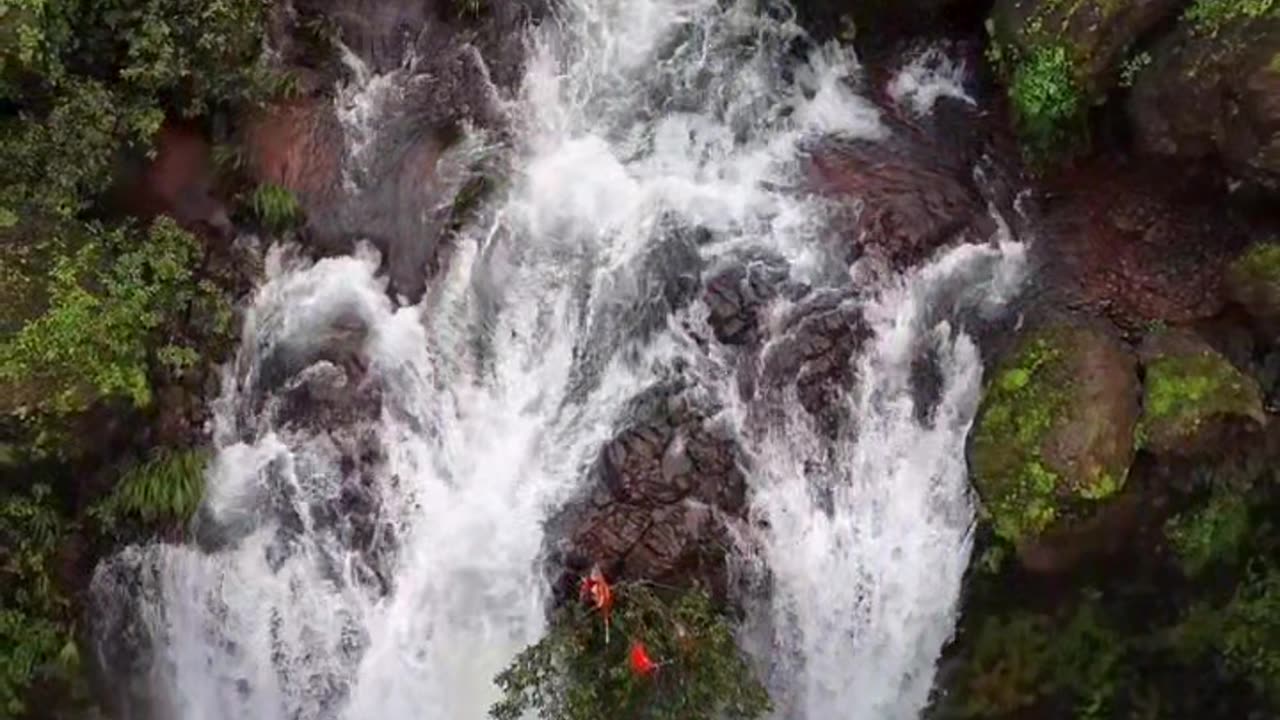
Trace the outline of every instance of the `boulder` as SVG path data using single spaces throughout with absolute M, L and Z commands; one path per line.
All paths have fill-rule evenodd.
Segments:
M 970 464 L 973 483 L 981 499 L 983 510 L 998 536 L 1019 546 L 1028 545 L 1050 530 L 1084 520 L 1124 486 L 1133 453 L 1139 389 L 1134 359 L 1127 347 L 1106 332 L 1082 326 L 1048 326 L 1024 335 L 999 363 L 988 383 L 970 437 Z
M 1259 431 L 1266 422 L 1262 393 L 1257 381 L 1243 373 L 1201 339 L 1190 332 L 1165 330 L 1153 333 L 1143 342 L 1140 352 L 1144 372 L 1142 413 L 1137 432 L 1140 448 L 1160 457 L 1203 457 L 1221 453 L 1230 447 L 1229 439 L 1238 434 Z
M 732 543 L 732 526 L 743 521 L 747 510 L 745 478 L 740 469 L 737 449 L 728 433 L 720 431 L 707 413 L 697 407 L 679 389 L 659 388 L 638 399 L 634 422 L 619 431 L 602 449 L 593 472 L 594 483 L 588 495 L 571 504 L 557 520 L 558 553 L 565 571 L 559 582 L 564 591 L 573 588 L 573 578 L 596 564 L 612 579 L 647 580 L 683 587 L 697 581 L 723 597 L 728 583 L 726 550 Z
M 1185 15 L 1178 28 L 1151 49 L 1152 62 L 1138 74 L 1127 107 L 1137 147 L 1144 152 L 1191 161 L 1207 161 L 1271 190 L 1280 187 L 1280 6 L 1268 5 L 1251 9 L 1256 4 L 1200 3 Z
M 1264 243 L 1254 246 L 1234 260 L 1228 267 L 1224 279 L 1224 292 L 1229 299 L 1243 308 L 1268 343 L 1280 338 L 1280 244 Z

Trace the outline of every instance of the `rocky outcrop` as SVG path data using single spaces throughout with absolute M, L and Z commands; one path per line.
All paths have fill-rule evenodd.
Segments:
M 723 597 L 727 586 L 727 550 L 734 544 L 732 527 L 743 520 L 746 510 L 746 484 L 731 435 L 719 430 L 711 416 L 680 390 L 659 388 L 637 400 L 633 421 L 604 445 L 595 468 L 591 493 L 570 507 L 556 523 L 563 531 L 552 535 L 564 538 L 557 549 L 566 573 L 561 586 L 571 590 L 574 578 L 596 564 L 611 578 L 649 580 L 681 586 L 697 581 Z
M 997 535 L 1017 545 L 1027 546 L 1052 529 L 1088 518 L 1100 502 L 1116 494 L 1124 486 L 1133 454 L 1139 390 L 1135 361 L 1128 349 L 1106 332 L 1081 326 L 1060 326 L 1041 329 L 1024 336 L 997 366 L 987 387 L 970 438 L 972 480 Z
M 1186 331 L 1161 331 L 1148 336 L 1140 350 L 1144 372 L 1142 417 L 1138 427 L 1139 447 L 1162 457 L 1200 457 L 1227 452 L 1241 434 L 1256 433 L 1266 422 L 1262 401 L 1262 393 L 1256 380 L 1244 374 L 1201 339 Z
M 1270 188 L 1280 188 L 1280 8 L 1270 3 L 1199 3 L 1186 13 L 1177 29 L 1150 50 L 1151 63 L 1138 75 L 1127 106 L 1137 147 L 1147 152 L 1193 162 L 1211 161 L 1238 176 Z
M 1049 48 L 1060 47 L 1065 48 L 1076 86 L 1088 97 L 1097 97 L 1109 90 L 1119 78 L 1120 67 L 1139 39 L 1158 24 L 1176 13 L 1183 3 L 1179 0 L 1136 0 L 1121 2 L 1113 0 L 1081 0 L 1070 2 L 1055 0 L 997 0 L 991 14 L 993 39 L 1003 55 L 1016 62 Z
M 367 2 L 362 0 L 298 0 L 277 14 L 275 34 L 287 39 L 285 60 L 311 68 L 310 93 L 267 110 L 248 122 L 244 134 L 249 170 L 254 179 L 283 186 L 297 195 L 309 223 L 304 234 L 321 254 L 347 252 L 357 240 L 371 241 L 382 251 L 394 293 L 419 298 L 436 261 L 437 250 L 452 229 L 454 208 L 464 188 L 475 183 L 477 156 L 456 150 L 464 124 L 492 134 L 490 140 L 502 137 L 508 122 L 497 89 L 513 92 L 519 81 L 524 55 L 522 28 L 542 11 L 540 2 L 483 3 L 480 15 L 457 13 L 454 3 Z M 326 60 L 324 74 L 315 67 L 323 63 L 308 53 L 336 58 L 339 48 L 319 41 L 313 46 L 299 39 L 315 36 L 317 22 L 349 49 L 354 69 Z

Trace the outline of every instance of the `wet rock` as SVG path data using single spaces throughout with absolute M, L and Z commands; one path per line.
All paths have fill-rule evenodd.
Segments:
M 643 405 L 632 424 L 618 432 L 602 449 L 594 472 L 595 484 L 589 494 L 570 506 L 554 523 L 561 528 L 558 554 L 563 561 L 561 588 L 571 592 L 575 575 L 598 563 L 610 578 L 653 581 L 682 586 L 697 581 L 723 595 L 727 581 L 726 549 L 732 544 L 731 527 L 743 520 L 746 508 L 746 487 L 734 443 L 706 413 L 689 404 L 679 391 L 669 389 L 638 401 Z
M 1137 429 L 1141 448 L 1159 456 L 1197 457 L 1227 452 L 1242 435 L 1258 432 L 1266 422 L 1262 394 L 1257 381 L 1243 373 L 1196 335 L 1185 331 L 1161 331 L 1148 336 L 1140 350 L 1144 372 L 1142 417 Z
M 876 142 L 829 142 L 814 150 L 808 161 L 810 185 L 837 206 L 832 225 L 847 263 L 869 254 L 884 258 L 897 271 L 917 264 L 942 247 L 965 242 L 986 242 L 998 228 L 989 213 L 987 202 L 973 180 L 973 169 L 968 152 L 945 151 L 918 129 L 903 125 L 890 136 Z
M 707 280 L 702 299 L 708 310 L 708 321 L 718 342 L 729 345 L 753 344 L 759 337 L 759 314 L 763 306 L 778 295 L 787 276 L 787 266 L 780 258 L 762 257 L 747 260 L 716 272 Z
M 1224 266 L 1247 240 L 1247 233 L 1224 214 L 1219 204 L 1206 202 L 1203 188 L 1180 182 L 1186 174 L 1179 168 L 1156 165 L 1140 169 L 1103 160 L 1064 174 L 1048 188 L 1034 223 L 1037 241 L 1030 247 L 1032 266 L 1040 270 L 1031 289 L 1037 306 L 1055 311 L 1068 310 L 1108 319 L 1130 335 L 1137 335 L 1153 323 L 1184 324 L 1216 316 L 1225 306 L 1219 279 Z
M 498 89 L 515 90 L 524 61 L 523 28 L 543 10 L 538 2 L 486 3 L 480 16 L 458 15 L 450 3 L 372 2 L 368 0 L 299 0 L 278 18 L 275 34 L 301 42 L 313 23 L 328 24 L 360 68 L 315 83 L 311 94 L 275 107 L 249 120 L 244 134 L 249 168 L 254 179 L 287 187 L 298 197 L 308 220 L 305 236 L 320 254 L 345 253 L 359 240 L 371 241 L 382 253 L 394 292 L 415 301 L 423 292 L 443 241 L 453 229 L 452 209 L 464 187 L 474 186 L 477 159 L 458 147 L 464 126 L 490 133 L 490 142 L 506 133 L 508 121 Z M 345 90 L 330 98 L 340 84 Z M 305 51 L 294 49 L 294 60 Z
M 1210 161 L 1241 177 L 1272 189 L 1280 187 L 1280 46 L 1280 13 L 1273 8 L 1260 11 L 1237 9 L 1229 4 L 1206 4 L 1208 10 L 1186 14 L 1177 28 L 1150 51 L 1153 60 L 1137 77 L 1127 105 L 1137 147 L 1149 153 L 1192 161 Z
M 794 392 L 801 406 L 814 417 L 821 433 L 834 438 L 849 420 L 844 395 L 854 381 L 853 356 L 870 335 L 859 305 L 846 293 L 817 293 L 795 308 L 780 321 L 781 329 L 765 349 L 761 357 L 760 395 L 776 406 L 785 405 L 787 393 Z
M 1023 547 L 1051 529 L 1077 523 L 1093 514 L 1099 503 L 1116 494 L 1124 486 L 1134 451 L 1134 432 L 1138 417 L 1139 386 L 1134 358 L 1127 348 L 1104 330 L 1081 326 L 1054 326 L 1028 332 L 999 363 L 988 384 L 970 437 L 971 474 L 986 515 L 998 536 Z

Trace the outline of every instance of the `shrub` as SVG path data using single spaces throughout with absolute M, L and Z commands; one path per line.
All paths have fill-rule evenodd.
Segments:
M 1084 133 L 1085 98 L 1076 80 L 1074 66 L 1067 48 L 1061 45 L 1046 45 L 1037 48 L 1016 66 L 1009 91 L 1016 113 L 1018 125 L 1029 159 L 1036 162 L 1042 162 L 1062 152 L 1081 138 Z
M 293 192 L 283 187 L 268 182 L 257 187 L 251 196 L 249 204 L 254 216 L 265 229 L 273 233 L 282 233 L 301 224 L 303 219 L 303 211 Z
M 52 269 L 47 310 L 23 326 L 13 337 L 0 342 L 0 382 L 14 389 L 16 400 L 8 410 L 27 417 L 55 418 L 84 410 L 97 401 L 120 398 L 140 407 L 150 403 L 148 372 L 153 347 L 174 359 L 183 354 L 157 332 L 187 311 L 199 292 L 191 278 L 200 254 L 198 242 L 168 219 L 159 219 L 143 236 L 124 226 L 109 230 L 92 225 L 76 250 L 59 258 Z
M 728 619 L 714 610 L 710 598 L 702 590 L 692 590 L 666 602 L 645 585 L 629 584 L 617 586 L 611 636 L 607 643 L 603 620 L 578 604 L 561 609 L 554 619 L 545 638 L 522 652 L 496 680 L 505 697 L 489 711 L 494 720 L 514 720 L 535 715 L 546 720 L 597 720 L 602 717 L 643 718 L 654 720 L 709 720 L 721 718 L 743 720 L 761 717 L 771 709 L 767 694 L 751 672 L 747 661 L 736 645 Z M 627 659 L 631 641 L 641 641 L 661 666 L 653 676 L 638 676 L 628 671 Z
M 52 505 L 49 486 L 38 484 L 25 493 L 0 497 L 0 717 L 18 717 L 27 710 L 24 697 L 29 686 L 41 673 L 56 669 L 68 646 L 74 647 L 70 632 L 69 604 L 58 588 L 53 576 L 53 566 L 60 541 L 67 527 Z

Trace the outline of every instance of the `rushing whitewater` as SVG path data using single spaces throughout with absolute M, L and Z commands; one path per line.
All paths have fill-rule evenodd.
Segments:
M 956 318 L 994 310 L 1017 283 L 1022 255 L 1006 234 L 953 250 L 905 276 L 883 275 L 843 301 L 857 304 L 872 333 L 855 359 L 854 386 L 844 399 L 853 422 L 833 439 L 817 431 L 791 394 L 776 408 L 740 394 L 731 350 L 700 345 L 707 308 L 699 301 L 638 329 L 635 308 L 653 303 L 653 264 L 672 221 L 707 231 L 697 253 L 704 268 L 751 251 L 782 259 L 792 281 L 814 288 L 850 285 L 850 277 L 819 241 L 828 207 L 795 188 L 802 143 L 822 135 L 878 141 L 891 132 L 860 92 L 860 70 L 851 51 L 832 45 L 799 63 L 789 55 L 800 32 L 790 21 L 744 0 L 570 0 L 551 22 L 530 30 L 528 68 L 521 95 L 505 99 L 517 141 L 500 151 L 472 137 L 466 151 L 510 152 L 511 181 L 453 241 L 446 266 L 417 306 L 390 300 L 374 250 L 313 262 L 282 246 L 269 251 L 266 275 L 247 312 L 240 351 L 228 368 L 213 430 L 216 453 L 190 545 L 134 547 L 101 566 L 96 579 L 102 662 L 130 684 L 131 716 L 199 720 L 479 720 L 496 697 L 492 677 L 542 632 L 550 593 L 544 567 L 546 521 L 580 492 L 599 449 L 615 430 L 631 398 L 681 367 L 712 395 L 746 456 L 756 537 L 744 538 L 738 564 L 768 579 L 742 635 L 774 692 L 781 717 L 802 720 L 914 718 L 926 702 L 936 659 L 950 632 L 974 522 L 962 448 L 982 381 L 978 351 Z M 353 179 L 376 144 L 379 99 L 394 94 L 396 75 L 367 77 L 339 93 Z M 959 66 L 933 55 L 895 80 L 893 96 L 926 114 L 939 96 L 964 97 Z M 916 406 L 910 368 L 923 352 L 941 369 L 939 399 L 928 412 Z M 790 301 L 778 297 L 767 312 L 784 318 Z

